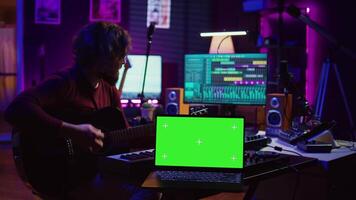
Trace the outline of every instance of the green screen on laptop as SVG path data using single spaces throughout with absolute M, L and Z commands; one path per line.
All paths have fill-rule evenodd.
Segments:
M 238 169 L 243 167 L 244 143 L 244 118 L 238 118 L 204 117 L 174 116 L 157 116 L 156 127 L 156 149 L 155 166 L 164 166 L 199 167 L 226 168 L 234 168 Z

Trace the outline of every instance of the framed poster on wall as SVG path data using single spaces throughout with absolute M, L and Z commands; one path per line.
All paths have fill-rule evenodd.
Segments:
M 170 13 L 171 7 L 171 0 L 148 0 L 147 9 L 147 27 L 149 26 L 151 22 L 155 22 L 156 26 L 156 28 L 161 28 L 168 29 L 170 26 L 170 17 L 171 11 Z
M 61 11 L 60 13 L 61 7 L 61 0 L 36 0 L 35 3 L 35 24 L 52 24 L 57 25 L 61 23 Z
M 121 21 L 121 0 L 90 0 L 90 15 L 89 19 L 91 22 L 100 21 L 107 21 L 111 22 L 118 23 Z

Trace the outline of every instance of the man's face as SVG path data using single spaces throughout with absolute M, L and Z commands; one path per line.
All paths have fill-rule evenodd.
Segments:
M 126 58 L 125 56 L 124 58 L 113 61 L 104 61 L 101 66 L 100 65 L 99 71 L 101 78 L 110 84 L 110 85 L 115 86 L 118 80 L 119 76 L 119 71 L 121 67 L 125 64 Z

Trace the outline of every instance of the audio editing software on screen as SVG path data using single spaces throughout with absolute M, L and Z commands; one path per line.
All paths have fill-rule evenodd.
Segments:
M 262 53 L 256 53 L 252 54 L 191 54 L 185 56 L 184 83 L 184 98 L 185 102 L 194 103 L 228 104 L 251 105 L 264 105 L 266 100 L 267 70 L 267 55 Z

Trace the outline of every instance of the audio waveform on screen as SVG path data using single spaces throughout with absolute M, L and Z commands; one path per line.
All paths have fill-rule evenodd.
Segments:
M 254 54 L 191 54 L 185 56 L 184 79 L 184 87 L 185 91 L 184 96 L 184 101 L 191 103 L 224 104 L 264 105 L 266 100 L 267 76 L 267 55 L 262 53 L 256 53 Z
M 211 101 L 222 100 L 226 101 L 224 103 L 238 102 L 242 104 L 245 102 L 246 104 L 249 103 L 253 102 L 257 104 L 265 102 L 265 92 L 266 92 L 264 87 L 248 86 L 239 87 L 231 86 L 207 86 L 203 87 L 203 99 L 207 101 Z

